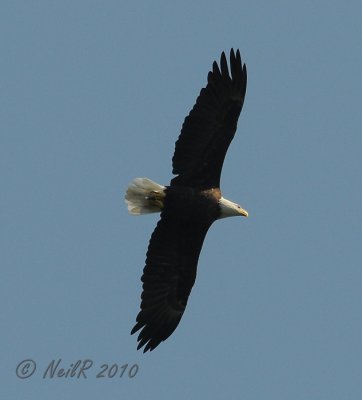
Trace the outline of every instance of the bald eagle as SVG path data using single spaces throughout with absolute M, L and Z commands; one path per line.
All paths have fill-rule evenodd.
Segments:
M 206 87 L 202 89 L 193 108 L 184 121 L 180 135 L 176 143 L 172 163 L 174 177 L 168 186 L 160 185 L 146 178 L 136 178 L 128 187 L 125 197 L 129 213 L 133 215 L 161 212 L 161 217 L 150 239 L 142 277 L 143 287 L 140 310 L 131 334 L 141 330 L 138 336 L 138 349 L 144 347 L 143 351 L 151 351 L 172 334 L 178 325 L 184 312 L 190 293 L 195 281 L 198 260 L 205 236 L 213 222 L 224 217 L 239 216 L 247 217 L 248 213 L 239 205 L 224 198 L 220 189 L 220 175 L 227 150 L 235 134 L 246 91 L 247 77 L 246 65 L 242 63 L 239 50 L 235 52 L 231 48 L 230 55 L 229 71 L 225 53 L 222 52 L 219 65 L 215 61 L 208 75 Z

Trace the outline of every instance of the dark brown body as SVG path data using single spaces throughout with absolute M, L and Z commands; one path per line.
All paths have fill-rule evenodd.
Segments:
M 184 227 L 189 225 L 192 227 L 199 225 L 210 227 L 213 222 L 220 217 L 220 208 L 218 203 L 221 197 L 220 189 L 217 188 L 202 190 L 195 188 L 183 186 L 168 186 L 165 191 L 166 195 L 164 201 L 164 208 L 162 214 L 173 220 L 175 223 L 182 224 Z

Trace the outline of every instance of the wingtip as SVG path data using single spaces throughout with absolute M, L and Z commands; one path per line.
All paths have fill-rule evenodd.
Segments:
M 213 65 L 213 71 L 212 69 L 213 74 L 219 76 L 221 75 L 219 67 L 217 62 L 215 61 L 214 60 L 212 67 Z
M 230 53 L 230 61 L 233 62 L 237 62 L 235 63 L 243 65 L 242 59 L 241 58 L 241 54 L 239 48 L 237 48 L 235 52 L 234 48 L 231 48 Z
M 225 54 L 225 52 L 222 52 L 220 59 L 220 65 L 221 73 L 223 77 L 229 77 L 229 72 L 228 68 L 227 61 Z
M 130 334 L 132 335 L 141 329 L 144 325 L 140 320 L 139 322 L 139 314 L 136 319 L 136 323 L 132 329 Z

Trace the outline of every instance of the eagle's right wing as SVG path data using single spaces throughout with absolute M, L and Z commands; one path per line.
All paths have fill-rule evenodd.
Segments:
M 145 345 L 144 352 L 152 350 L 171 335 L 178 325 L 185 309 L 192 287 L 195 281 L 197 264 L 202 245 L 209 226 L 201 227 L 194 226 L 186 227 L 176 223 L 168 217 L 164 211 L 151 237 L 146 258 L 146 262 L 141 279 L 143 283 L 143 291 L 141 297 L 141 309 L 136 319 L 136 323 L 130 334 L 133 334 L 141 329 L 138 338 L 138 350 Z

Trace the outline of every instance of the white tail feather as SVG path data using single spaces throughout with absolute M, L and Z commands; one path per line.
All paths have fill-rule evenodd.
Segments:
M 125 201 L 126 201 L 129 213 L 133 215 L 139 215 L 143 214 L 160 212 L 163 207 L 163 200 L 165 196 L 164 189 L 165 191 L 165 187 L 147 178 L 135 178 L 132 182 L 128 187 L 125 196 Z

